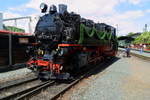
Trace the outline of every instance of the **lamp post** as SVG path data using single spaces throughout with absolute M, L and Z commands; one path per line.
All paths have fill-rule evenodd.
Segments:
M 9 66 L 12 66 L 12 34 L 9 34 Z
M 118 24 L 116 24 L 116 36 L 120 35 L 119 34 Z

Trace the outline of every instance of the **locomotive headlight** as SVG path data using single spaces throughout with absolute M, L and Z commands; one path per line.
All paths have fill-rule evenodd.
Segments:
M 48 7 L 45 3 L 41 3 L 40 8 L 42 13 L 45 13 L 46 12 Z

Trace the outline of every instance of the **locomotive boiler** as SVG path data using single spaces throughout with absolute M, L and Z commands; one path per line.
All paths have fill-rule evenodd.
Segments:
M 113 27 L 104 23 L 95 23 L 94 21 L 87 19 L 83 18 L 82 19 L 80 15 L 73 12 L 69 13 L 67 10 L 67 6 L 63 4 L 59 4 L 59 11 L 57 11 L 57 9 L 55 5 L 51 5 L 49 9 L 49 11 L 47 11 L 48 7 L 46 4 L 42 3 L 40 7 L 42 13 L 45 13 L 39 20 L 36 26 L 35 31 L 35 36 L 36 40 L 33 44 L 32 46 L 28 47 L 28 52 L 31 56 L 31 58 L 27 63 L 28 68 L 29 68 L 35 71 L 40 79 L 69 79 L 73 74 L 77 72 L 82 68 L 86 67 L 86 65 L 90 63 L 94 64 L 95 62 L 99 62 L 108 57 L 113 57 L 116 55 L 117 51 L 118 44 L 117 43 L 116 33 L 116 29 Z

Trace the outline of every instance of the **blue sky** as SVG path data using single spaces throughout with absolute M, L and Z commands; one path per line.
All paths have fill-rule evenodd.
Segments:
M 120 3 L 120 4 L 116 6 L 116 10 L 119 10 L 117 11 L 122 12 L 132 10 L 145 10 L 150 8 L 150 1 L 144 2 L 141 1 L 141 3 L 136 5 L 137 4 L 134 4 L 127 2 Z
M 4 1 L 2 0 L 0 0 L 0 12 L 2 12 L 4 16 L 4 18 L 18 17 L 23 16 L 38 16 L 40 15 L 40 11 L 39 7 L 40 3 L 44 2 L 48 4 L 49 5 L 54 4 L 58 5 L 59 3 L 63 3 L 68 5 L 68 9 L 69 11 L 73 11 L 80 14 L 84 17 L 87 18 L 91 19 L 97 22 L 104 22 L 113 25 L 115 28 L 118 24 L 119 35 L 124 35 L 130 32 L 142 32 L 144 27 L 144 24 L 148 24 L 148 30 L 150 27 L 150 5 L 150 0 L 5 0 L 5 3 L 1 3 Z M 25 23 L 21 22 L 20 21 L 20 26 L 25 27 Z M 35 20 L 32 25 L 33 25 L 33 27 L 36 22 Z
M 0 0 L 1 4 L 0 2 L 1 10 L 0 8 L 1 11 L 8 10 L 8 8 L 9 8 L 13 7 L 11 8 L 18 6 L 18 5 L 22 5 L 29 2 L 29 0 L 5 0 L 5 2 L 6 3 L 1 3 L 4 2 L 3 0 Z

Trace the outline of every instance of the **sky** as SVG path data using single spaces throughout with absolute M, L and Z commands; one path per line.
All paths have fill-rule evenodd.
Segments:
M 53 4 L 57 5 L 56 6 L 61 3 L 62 4 L 67 4 L 69 13 L 70 12 L 75 12 L 81 15 L 82 17 L 94 20 L 95 22 L 106 23 L 113 26 L 117 28 L 118 25 L 118 30 L 117 35 L 125 35 L 129 33 L 130 32 L 142 32 L 145 24 L 149 25 L 148 26 L 148 31 L 150 28 L 150 0 L 4 0 L 0 0 L 0 12 L 4 14 L 3 15 L 4 19 L 9 18 L 27 16 L 32 16 L 32 30 L 34 30 L 35 25 L 37 21 L 37 17 L 35 16 L 39 16 L 42 15 L 39 8 L 40 4 L 44 2 L 45 3 L 49 6 Z M 17 23 L 18 27 L 25 28 L 27 31 L 28 29 L 28 20 L 19 20 L 21 21 L 17 21 Z M 5 22 L 6 25 L 12 25 L 15 23 L 13 22 Z

